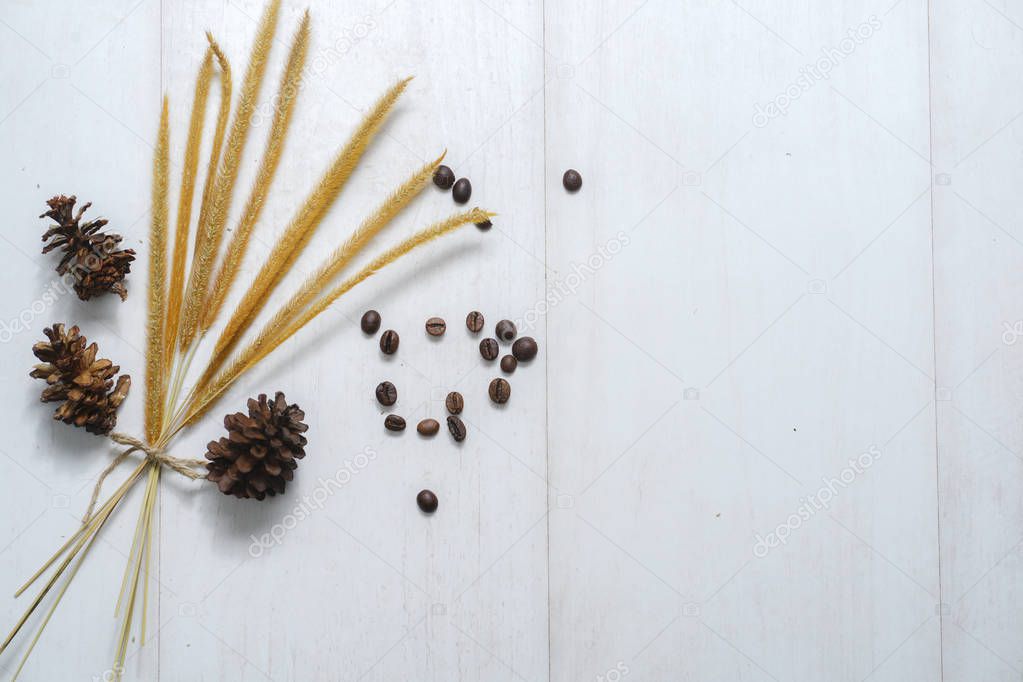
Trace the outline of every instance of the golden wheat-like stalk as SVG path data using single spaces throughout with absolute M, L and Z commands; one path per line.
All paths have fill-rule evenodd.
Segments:
M 263 15 L 251 53 L 231 128 L 212 192 L 206 223 L 199 226 L 200 243 L 196 252 L 186 294 L 181 330 L 182 348 L 188 348 L 194 339 L 207 295 L 210 275 L 219 249 L 241 159 L 247 139 L 253 111 L 263 78 L 278 19 L 280 0 L 271 0 Z
M 229 120 L 233 87 L 232 71 L 229 62 L 210 32 L 206 32 L 206 36 L 210 47 L 216 56 L 221 73 L 220 102 L 210 156 L 208 162 L 198 222 L 199 226 L 205 225 L 207 221 L 222 148 Z M 194 254 L 198 254 L 202 249 L 203 241 L 203 232 L 198 229 L 194 247 Z
M 214 53 L 212 47 L 208 47 L 196 79 L 183 165 L 180 192 L 177 211 L 173 252 L 170 271 L 165 332 L 164 361 L 168 370 L 173 358 L 173 350 L 176 339 L 183 293 L 191 216 L 204 118 L 213 72 Z
M 165 345 L 164 326 L 166 307 L 167 247 L 169 167 L 169 102 L 164 96 L 153 168 L 151 225 L 149 243 L 150 254 L 149 267 L 145 394 L 146 399 L 145 424 L 146 437 L 150 443 L 156 442 L 162 428 L 165 367 L 164 356 Z
M 182 428 L 192 423 L 213 406 L 231 384 L 301 329 L 343 295 L 360 283 L 413 250 L 470 223 L 479 223 L 495 215 L 474 207 L 471 211 L 457 213 L 415 234 L 386 251 L 351 277 L 340 283 L 289 322 L 283 328 L 267 327 L 239 355 L 230 365 L 191 398 L 185 417 L 176 428 Z
M 295 35 L 278 93 L 278 99 L 262 160 L 250 195 L 228 247 L 223 261 L 215 278 L 210 298 L 205 305 L 199 331 L 205 333 L 215 320 L 234 281 L 239 267 L 248 247 L 252 231 L 262 211 L 265 199 L 279 164 L 285 140 L 291 121 L 295 103 L 300 86 L 308 48 L 310 15 L 307 10 Z
M 344 186 L 368 145 L 411 79 L 407 78 L 397 83 L 380 98 L 362 121 L 350 140 L 338 154 L 330 167 L 275 245 L 218 339 L 217 346 L 224 352 L 234 346 L 264 305 L 269 296 L 302 251 L 326 213 Z

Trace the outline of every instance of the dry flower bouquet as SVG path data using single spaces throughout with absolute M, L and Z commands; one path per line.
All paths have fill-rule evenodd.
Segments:
M 200 358 L 196 352 L 221 315 L 278 167 L 306 60 L 311 17 L 306 12 L 292 40 L 259 170 L 228 244 L 221 248 L 238 172 L 278 22 L 280 0 L 271 0 L 261 19 L 233 113 L 230 63 L 210 34 L 194 90 L 175 221 L 170 220 L 168 99 L 164 97 L 153 167 L 147 315 L 144 428 L 141 438 L 113 431 L 117 410 L 131 383 L 126 375 L 113 382 L 119 369 L 108 360 L 98 359 L 96 344 L 87 346 L 77 327 L 54 326 L 46 330 L 48 339 L 33 349 L 42 362 L 31 374 L 48 382 L 43 400 L 63 401 L 54 417 L 106 436 L 123 448 L 100 474 L 81 525 L 17 592 L 18 596 L 35 585 L 39 589 L 1 646 L 3 652 L 31 620 L 35 628 L 15 674 L 16 678 L 104 526 L 135 484 L 145 486 L 132 546 L 121 584 L 114 672 L 120 678 L 137 613 L 140 641 L 144 644 L 155 503 L 164 469 L 191 479 L 209 479 L 225 494 L 259 499 L 284 492 L 305 446 L 303 415 L 296 405 L 288 405 L 282 394 L 250 400 L 247 413 L 230 414 L 224 421 L 230 437 L 211 442 L 205 459 L 180 458 L 169 453 L 176 435 L 200 422 L 232 385 L 345 293 L 412 250 L 467 224 L 484 222 L 493 214 L 477 209 L 458 212 L 398 243 L 343 280 L 337 281 L 352 259 L 425 188 L 443 157 L 421 167 L 387 197 L 263 325 L 248 335 L 266 302 L 310 240 L 410 79 L 400 80 L 374 104 L 297 211 L 219 333 L 208 357 Z M 112 238 L 99 234 L 92 238 L 109 246 L 93 269 L 99 275 L 82 283 L 81 296 L 105 289 L 124 296 L 123 278 L 133 253 L 112 251 Z M 58 223 L 47 234 L 74 256 L 77 235 L 87 238 L 102 226 L 101 220 L 78 227 L 83 208 L 73 216 L 74 197 L 55 197 L 47 214 Z M 193 239 L 192 211 L 207 102 L 218 71 L 220 101 Z M 107 497 L 100 499 L 105 479 L 129 459 L 133 470 Z M 186 391 L 186 375 L 197 360 L 202 368 L 197 381 Z

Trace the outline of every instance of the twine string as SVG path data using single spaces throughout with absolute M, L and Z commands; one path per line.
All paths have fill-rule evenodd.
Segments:
M 147 459 L 159 465 L 165 466 L 187 478 L 194 480 L 201 478 L 204 474 L 198 469 L 205 466 L 205 460 L 175 457 L 166 453 L 163 448 L 151 446 L 140 440 L 127 434 L 112 432 L 109 436 L 112 441 L 127 448 L 119 453 L 101 473 L 94 487 L 91 498 L 83 519 L 83 524 L 88 523 L 91 518 L 105 479 L 134 452 L 143 452 Z

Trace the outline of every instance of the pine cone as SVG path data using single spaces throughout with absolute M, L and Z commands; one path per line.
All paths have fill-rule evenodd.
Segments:
M 128 375 L 118 377 L 115 386 L 113 379 L 120 368 L 107 359 L 96 359 L 98 348 L 96 342 L 87 346 L 87 341 L 76 325 L 65 331 L 64 325 L 59 323 L 43 330 L 49 341 L 36 343 L 32 351 L 43 364 L 37 364 L 29 376 L 45 380 L 49 384 L 40 397 L 43 402 L 64 401 L 55 411 L 54 418 L 79 427 L 84 426 L 88 432 L 101 435 L 109 433 L 116 424 L 116 411 L 127 395 L 131 381 Z
M 99 219 L 80 224 L 80 219 L 92 203 L 86 203 L 73 214 L 76 196 L 57 195 L 46 202 L 51 209 L 39 217 L 49 217 L 58 223 L 47 230 L 41 239 L 47 243 L 42 250 L 44 254 L 61 247 L 64 253 L 56 269 L 59 274 L 64 275 L 70 272 L 74 282 L 74 288 L 80 300 L 87 300 L 95 295 L 109 291 L 118 294 L 123 301 L 128 296 L 123 281 L 136 254 L 132 249 L 120 250 L 116 248 L 122 239 L 120 235 L 103 233 L 98 230 L 107 224 L 107 220 Z
M 240 412 L 225 416 L 224 424 L 228 431 L 228 437 L 209 442 L 207 454 L 207 479 L 217 484 L 222 493 L 242 498 L 255 498 L 262 501 L 267 495 L 283 494 L 286 482 L 293 479 L 297 461 L 305 456 L 304 447 L 308 441 L 302 434 L 309 428 L 301 421 L 305 414 L 296 404 L 288 405 L 282 392 L 277 392 L 273 401 L 268 401 L 266 394 L 260 394 L 257 399 L 248 399 L 248 416 Z

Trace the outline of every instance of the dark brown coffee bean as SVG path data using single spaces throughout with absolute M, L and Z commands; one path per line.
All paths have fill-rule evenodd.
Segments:
M 376 310 L 368 310 L 363 315 L 360 322 L 362 331 L 367 334 L 375 334 L 379 329 L 381 325 L 381 316 Z
M 387 330 L 382 335 L 379 342 L 380 350 L 384 353 L 389 355 L 395 353 L 398 348 L 400 340 L 399 335 L 393 330 Z
M 457 392 L 451 392 L 446 396 L 445 405 L 449 413 L 453 415 L 457 415 L 461 413 L 464 407 L 464 403 L 463 396 Z
M 394 405 L 398 397 L 396 388 L 392 382 L 384 381 L 377 385 L 375 392 L 377 400 L 381 405 L 388 406 Z
M 510 397 L 511 390 L 510 385 L 504 378 L 496 378 L 491 381 L 488 391 L 490 398 L 494 403 L 501 404 L 506 403 Z
M 445 165 L 440 165 L 436 170 L 433 176 L 433 181 L 436 186 L 444 190 L 447 190 L 451 188 L 455 181 L 455 176 L 451 168 Z
M 512 353 L 517 360 L 524 362 L 529 361 L 536 357 L 538 351 L 538 347 L 535 341 L 532 337 L 523 337 L 516 340 L 512 346 Z
M 496 330 L 495 328 L 497 338 L 506 342 L 512 341 L 515 337 L 517 333 L 514 323 L 508 320 L 502 320 L 496 324 Z
M 425 419 L 419 422 L 417 429 L 418 433 L 424 436 L 433 436 L 437 434 L 439 430 L 439 423 L 436 419 Z
M 418 494 L 416 499 L 418 507 L 425 513 L 430 514 L 434 513 L 438 507 L 438 498 L 432 491 L 424 489 Z
M 514 372 L 517 366 L 517 359 L 512 355 L 506 355 L 501 358 L 500 365 L 503 372 L 510 374 Z
M 491 361 L 497 358 L 499 353 L 499 348 L 497 340 L 492 338 L 484 338 L 479 345 L 480 355 L 486 360 Z
M 446 323 L 442 318 L 436 317 L 432 317 L 427 320 L 425 327 L 428 334 L 432 336 L 439 336 L 444 334 L 446 330 Z
M 471 196 L 472 190 L 470 181 L 466 178 L 460 178 L 454 185 L 452 191 L 452 195 L 455 202 L 459 204 L 464 204 L 468 202 Z
M 406 423 L 404 419 L 397 415 L 391 414 L 386 417 L 384 421 L 385 428 L 391 431 L 398 432 L 403 431 L 406 427 Z
M 459 417 L 451 415 L 447 417 L 447 426 L 451 435 L 456 442 L 461 442 L 465 440 L 467 434 L 465 425 Z
M 466 318 L 466 325 L 469 330 L 474 333 L 477 333 L 481 331 L 485 324 L 484 317 L 479 311 L 471 311 Z
M 475 226 L 482 231 L 488 231 L 493 225 L 492 221 L 488 218 L 480 222 L 475 223 Z
M 568 169 L 563 176 L 563 185 L 566 190 L 570 192 L 576 192 L 582 187 L 582 179 L 580 173 L 573 169 Z

